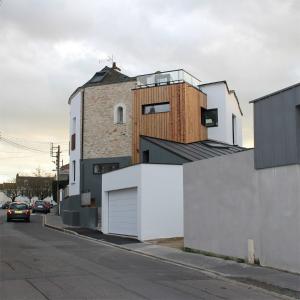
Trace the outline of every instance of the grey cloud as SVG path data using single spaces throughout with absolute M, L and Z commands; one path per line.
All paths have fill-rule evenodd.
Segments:
M 227 79 L 230 87 L 236 90 L 245 114 L 244 129 L 246 138 L 251 144 L 252 134 L 252 108 L 248 101 L 269 92 L 299 81 L 300 71 L 299 61 L 300 45 L 300 36 L 298 32 L 300 21 L 300 1 L 261 0 L 189 0 L 149 1 L 131 0 L 115 1 L 53 0 L 49 1 L 31 0 L 24 1 L 14 0 L 4 0 L 0 9 L 0 84 L 2 95 L 0 99 L 0 130 L 4 130 L 12 135 L 43 135 L 60 139 L 65 138 L 68 134 L 68 112 L 67 99 L 74 89 L 89 79 L 104 63 L 99 64 L 98 60 L 112 54 L 125 73 L 133 75 L 160 70 L 179 68 L 185 68 L 204 82 Z

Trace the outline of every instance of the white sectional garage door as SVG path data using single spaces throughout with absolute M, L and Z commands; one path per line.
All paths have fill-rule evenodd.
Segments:
M 114 191 L 110 191 L 108 197 L 108 227 L 109 233 L 119 234 L 124 235 L 137 236 L 137 188 L 130 188 Z

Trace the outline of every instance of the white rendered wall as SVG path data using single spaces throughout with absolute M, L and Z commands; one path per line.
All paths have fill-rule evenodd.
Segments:
M 137 215 L 138 240 L 146 240 L 164 238 L 179 237 L 183 237 L 183 191 L 182 166 L 141 164 L 141 165 L 132 166 L 102 175 L 102 233 L 108 233 L 108 191 L 137 187 Z
M 300 241 L 299 237 L 300 227 L 300 164 L 258 170 L 254 170 L 254 150 L 250 150 L 241 152 L 188 163 L 183 166 L 184 186 L 184 241 L 185 247 L 201 250 L 223 255 L 248 259 L 248 240 L 254 240 L 254 256 L 260 260 L 261 265 L 268 266 L 294 272 L 300 273 Z
M 69 173 L 70 171 L 69 178 L 69 195 L 71 196 L 80 194 L 80 167 L 81 145 L 81 103 L 82 95 L 79 91 L 71 100 L 70 105 L 70 109 L 69 130 L 70 128 L 69 135 L 69 139 L 71 142 L 71 137 L 73 133 L 77 134 L 76 135 L 75 144 L 75 149 L 71 151 L 71 145 L 70 148 L 70 160 Z M 74 180 L 73 168 L 72 163 L 75 159 L 76 164 L 75 181 Z M 73 127 L 73 120 L 74 116 L 76 119 L 76 128 L 74 133 Z
M 182 175 L 183 169 L 181 165 L 160 165 L 142 164 L 142 185 L 141 218 L 142 222 L 141 231 L 141 240 L 148 240 L 162 238 L 183 237 L 183 180 Z
M 225 82 L 218 82 L 218 83 L 201 86 L 199 87 L 203 92 L 207 94 L 207 108 L 209 109 L 218 108 L 218 127 L 208 127 L 208 138 L 224 142 L 229 144 L 233 144 L 232 127 L 232 114 L 236 115 L 237 133 L 237 143 L 235 144 L 242 146 L 242 118 L 237 102 L 233 93 L 229 94 Z

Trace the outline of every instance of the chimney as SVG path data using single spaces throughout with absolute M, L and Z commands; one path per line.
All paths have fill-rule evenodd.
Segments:
M 118 66 L 117 68 L 116 62 L 113 62 L 112 65 L 112 69 L 115 70 L 121 71 L 121 70 Z

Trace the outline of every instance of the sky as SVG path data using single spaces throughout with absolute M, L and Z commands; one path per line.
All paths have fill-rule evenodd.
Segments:
M 55 168 L 49 153 L 50 142 L 61 145 L 64 163 L 68 162 L 68 98 L 73 91 L 92 77 L 92 75 L 110 63 L 107 59 L 112 56 L 124 73 L 131 76 L 159 71 L 183 68 L 204 82 L 227 80 L 230 89 L 235 89 L 244 113 L 243 124 L 244 146 L 253 147 L 253 110 L 248 101 L 298 82 L 300 77 L 300 0 L 164 0 L 100 0 L 0 0 L 0 136 L 19 145 L 12 145 L 0 139 L 0 182 L 13 179 L 17 173 L 31 175 L 38 167 L 45 173 L 51 172 Z

